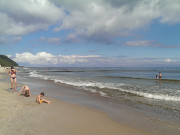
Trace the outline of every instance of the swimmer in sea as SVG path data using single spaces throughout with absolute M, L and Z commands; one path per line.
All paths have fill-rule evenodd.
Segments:
M 26 97 L 31 97 L 31 92 L 28 86 L 27 85 L 23 85 L 22 89 L 19 91 L 18 96 L 22 95 Z
M 36 98 L 36 103 L 43 104 L 41 103 L 45 103 L 50 104 L 52 102 L 45 99 L 41 99 L 41 97 L 43 97 L 45 95 L 44 92 L 41 92 L 40 95 L 39 94 Z
M 162 77 L 162 75 L 160 71 L 159 73 L 159 79 L 163 78 Z

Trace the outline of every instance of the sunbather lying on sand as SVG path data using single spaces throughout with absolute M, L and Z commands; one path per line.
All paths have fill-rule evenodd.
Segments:
M 40 104 L 45 103 L 50 104 L 52 102 L 45 99 L 41 99 L 41 97 L 43 97 L 45 95 L 44 92 L 41 92 L 40 95 L 39 94 L 36 98 L 36 102 Z

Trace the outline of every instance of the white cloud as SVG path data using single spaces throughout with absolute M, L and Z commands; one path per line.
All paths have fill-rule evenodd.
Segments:
M 97 42 L 104 42 L 109 43 L 115 37 L 123 36 L 124 35 L 128 35 L 132 31 L 140 28 L 144 28 L 150 24 L 154 20 L 159 20 L 160 23 L 168 23 L 166 24 L 178 23 L 180 22 L 180 18 L 178 17 L 180 13 L 180 2 L 177 0 L 132 0 L 116 0 L 112 1 L 104 0 L 52 0 L 57 4 L 61 5 L 68 13 L 64 17 L 61 22 L 59 26 L 54 29 L 56 31 L 65 30 L 63 29 L 68 29 L 75 30 L 72 32 L 73 38 L 81 38 Z
M 17 53 L 14 59 L 12 59 L 21 65 L 36 66 L 92 66 L 90 67 L 96 66 L 94 67 L 101 66 L 101 67 L 108 66 L 141 66 L 164 65 L 162 66 L 166 65 L 166 67 L 168 63 L 173 62 L 172 64 L 178 65 L 180 60 L 180 59 L 177 59 L 172 61 L 172 59 L 154 58 L 138 58 L 118 57 L 105 57 L 98 55 L 54 55 L 51 54 L 46 52 L 39 52 L 36 54 L 32 54 L 28 52 L 24 52 L 26 53 L 20 53 L 22 54 Z
M 64 17 L 60 26 L 54 29 L 57 31 L 65 29 L 74 29 L 74 33 L 78 35 L 83 36 L 89 39 L 94 40 L 92 39 L 98 40 L 97 37 L 100 36 L 104 37 L 104 39 L 99 38 L 100 40 L 104 40 L 109 37 L 110 38 L 116 36 L 120 36 L 125 34 L 127 35 L 129 31 L 139 28 L 144 27 L 144 26 L 149 24 L 152 19 L 157 17 L 157 16 L 153 14 L 153 7 L 155 3 L 151 2 L 143 1 L 136 6 L 135 6 L 133 10 L 128 10 L 128 5 L 124 5 L 124 6 L 118 8 L 111 5 L 105 1 L 99 0 L 95 0 L 83 2 L 81 1 L 76 1 L 75 7 L 72 3 L 72 1 L 68 0 L 64 1 L 59 2 L 64 8 L 68 10 L 69 14 L 68 14 Z
M 62 17 L 64 13 L 61 9 L 57 7 L 52 3 L 47 0 L 12 0 L 14 1 L 8 0 L 3 0 L 1 1 L 0 2 L 0 34 L 5 35 L 5 34 L 10 35 L 22 35 L 26 34 L 39 30 L 43 29 L 44 30 L 48 28 L 49 26 L 54 24 Z
M 50 43 L 59 44 L 61 40 L 61 38 L 59 37 L 50 37 L 52 38 L 41 37 L 40 40 L 41 41 Z
M 40 52 L 35 55 L 32 54 L 28 52 L 26 52 L 21 54 L 17 53 L 16 54 L 16 55 L 14 59 L 12 59 L 19 63 L 27 63 L 31 65 L 47 65 L 56 64 L 58 63 L 56 58 L 57 57 L 49 53 L 44 52 Z
M 160 18 L 160 22 L 165 23 L 173 24 L 178 23 L 180 22 L 180 16 L 179 18 L 180 12 L 180 1 L 178 0 L 159 0 L 157 5 L 156 8 L 157 6 L 157 11 L 159 14 Z
M 68 55 L 64 56 L 62 55 L 57 56 L 59 57 L 59 62 L 63 64 L 68 64 L 83 63 L 87 63 L 91 61 L 92 63 L 92 59 L 93 60 L 101 57 L 97 55 L 89 55 L 85 56 L 75 55 Z
M 155 20 L 159 21 L 160 23 L 173 24 L 180 22 L 180 1 L 178 0 L 112 0 L 12 0 L 0 0 L 0 35 L 6 36 L 7 35 L 12 35 L 19 36 L 31 33 L 40 30 L 46 30 L 52 25 L 56 26 L 55 31 L 70 30 L 66 37 L 65 41 L 70 42 L 78 42 L 84 40 L 107 43 L 111 43 L 114 38 L 122 36 L 126 36 L 135 30 L 144 28 Z M 57 39 L 53 39 L 49 42 L 54 41 Z
M 51 66 L 54 65 L 69 64 L 86 63 L 87 63 L 93 59 L 99 58 L 101 56 L 95 55 L 89 55 L 85 56 L 75 55 L 64 55 L 66 56 L 60 55 L 56 56 L 46 52 L 39 52 L 36 54 L 35 55 L 28 52 L 26 52 L 21 54 L 17 53 L 16 54 L 15 58 L 12 60 L 14 60 L 19 63 L 25 63 L 31 65 L 47 65 Z
M 154 41 L 148 40 L 141 40 L 139 41 L 127 41 L 125 44 L 126 46 L 139 47 L 152 46 L 156 47 L 161 46 L 161 44 Z
M 9 58 L 11 58 L 13 56 L 11 55 L 5 55 Z
M 164 61 L 168 62 L 171 62 L 171 59 L 167 59 Z
M 12 36 L 14 37 L 8 36 L 1 36 L 0 39 L 0 44 L 5 44 L 3 45 L 9 44 L 16 43 L 22 40 L 23 39 L 19 36 Z

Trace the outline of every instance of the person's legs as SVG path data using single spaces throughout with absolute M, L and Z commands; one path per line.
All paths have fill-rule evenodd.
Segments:
M 42 99 L 43 102 L 50 104 L 51 102 L 52 101 L 47 101 L 46 99 Z
M 13 91 L 13 79 L 11 78 L 10 77 L 11 81 L 11 88 Z
M 15 90 L 18 90 L 16 89 L 17 83 L 17 79 L 15 77 L 14 80 Z

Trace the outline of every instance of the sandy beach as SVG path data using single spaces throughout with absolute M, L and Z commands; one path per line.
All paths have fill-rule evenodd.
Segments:
M 173 126 L 169 123 L 162 122 L 157 119 L 148 117 L 141 116 L 138 112 L 139 108 L 133 108 L 128 105 L 128 103 L 118 102 L 104 98 L 95 94 L 80 89 L 76 89 L 73 87 L 69 87 L 57 84 L 51 81 L 40 80 L 38 79 L 33 79 L 21 76 L 18 76 L 18 92 L 21 88 L 22 84 L 26 84 L 29 85 L 33 95 L 31 98 L 21 97 L 23 96 L 17 96 L 17 92 L 12 93 L 10 89 L 10 84 L 9 77 L 4 71 L 1 67 L 0 78 L 0 100 L 1 98 L 0 107 L 0 125 L 0 135 L 32 135 L 36 134 L 43 135 L 99 135 L 165 135 L 173 134 L 171 135 L 178 135 L 180 130 L 177 126 Z M 39 94 L 43 90 L 46 94 L 45 99 L 51 100 L 52 104 L 40 104 L 35 103 L 35 95 Z
M 130 127 L 124 125 L 111 119 L 106 113 L 101 112 L 97 110 L 84 107 L 70 103 L 64 102 L 60 100 L 54 99 L 56 98 L 44 97 L 54 102 L 50 105 L 44 104 L 40 105 L 35 103 L 35 98 L 34 94 L 31 98 L 22 97 L 22 96 L 18 97 L 16 92 L 13 93 L 9 90 L 10 86 L 10 82 L 4 81 L 3 82 L 3 78 L 9 77 L 5 74 L 1 72 L 5 72 L 1 68 L 0 95 L 1 100 L 0 105 L 0 125 L 1 123 L 0 130 L 0 135 L 32 135 L 36 134 L 43 135 L 98 135 L 143 135 L 152 135 L 153 133 Z

